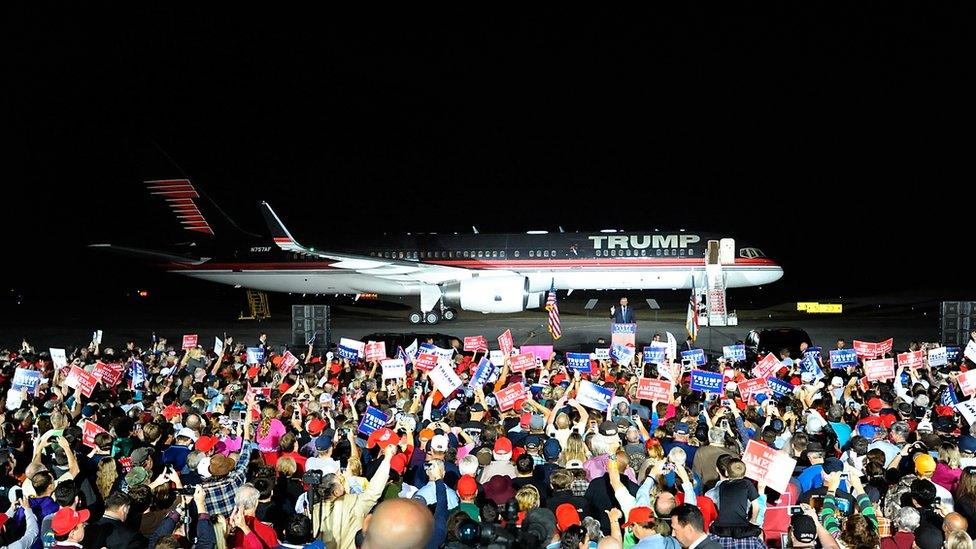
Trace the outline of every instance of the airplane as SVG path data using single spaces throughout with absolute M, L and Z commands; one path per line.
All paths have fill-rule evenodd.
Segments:
M 610 229 L 594 233 L 533 231 L 511 234 L 457 234 L 417 233 L 400 236 L 360 235 L 351 242 L 323 242 L 312 248 L 299 243 L 267 201 L 258 203 L 272 240 L 244 231 L 189 178 L 145 181 L 150 194 L 163 201 L 185 230 L 196 237 L 190 246 L 176 252 L 102 243 L 89 246 L 147 259 L 173 273 L 217 283 L 265 291 L 310 294 L 370 294 L 418 297 L 419 307 L 408 314 L 409 323 L 416 324 L 455 320 L 459 309 L 486 313 L 514 313 L 543 306 L 547 290 L 653 290 L 702 288 L 706 277 L 706 257 L 720 258 L 727 288 L 739 288 L 769 284 L 783 277 L 783 269 L 758 248 L 749 246 L 736 249 L 734 239 L 699 232 L 675 231 L 624 232 Z

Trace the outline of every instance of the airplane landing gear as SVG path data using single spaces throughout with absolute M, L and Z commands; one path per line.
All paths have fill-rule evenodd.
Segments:
M 430 311 L 424 314 L 424 320 L 426 324 L 433 325 L 438 324 L 441 318 L 441 314 L 436 311 Z
M 442 312 L 442 319 L 446 321 L 454 321 L 457 317 L 457 311 L 452 308 L 445 308 Z
M 424 315 L 418 311 L 413 311 L 409 314 L 408 319 L 411 324 L 417 325 L 422 323 L 424 319 Z

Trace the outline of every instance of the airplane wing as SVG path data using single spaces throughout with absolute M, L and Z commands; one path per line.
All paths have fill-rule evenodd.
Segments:
M 400 281 L 406 283 L 419 283 L 436 284 L 470 277 L 471 273 L 479 270 L 423 263 L 416 260 L 381 258 L 305 247 L 297 242 L 268 203 L 263 200 L 259 205 L 276 245 L 283 250 L 323 259 L 335 261 L 331 266 L 335 268 L 343 268 L 389 280 Z M 493 270 L 493 275 L 500 272 Z
M 144 259 L 159 261 L 166 261 L 191 265 L 200 265 L 210 260 L 206 257 L 199 258 L 186 255 L 181 255 L 163 251 L 114 245 L 107 243 L 98 243 L 96 244 L 90 244 L 88 247 L 107 251 L 132 257 L 138 257 Z

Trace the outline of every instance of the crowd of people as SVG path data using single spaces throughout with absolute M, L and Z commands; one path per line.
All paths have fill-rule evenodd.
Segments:
M 956 402 L 966 399 L 959 376 L 974 364 L 961 354 L 943 366 L 896 367 L 894 379 L 866 382 L 862 364 L 833 368 L 826 347 L 815 355 L 815 372 L 785 351 L 769 377 L 789 383 L 790 391 L 744 394 L 738 386 L 752 378 L 755 362 L 712 357 L 699 369 L 723 373 L 723 385 L 712 393 L 692 389 L 688 370 L 644 361 L 639 351 L 631 364 L 592 359 L 588 368 L 572 368 L 558 351 L 518 373 L 506 357 L 482 383 L 472 383 L 486 353 L 465 352 L 457 340 L 449 361 L 463 385 L 448 392 L 406 352 L 404 375 L 387 378 L 382 364 L 329 349 L 274 347 L 263 334 L 253 347 L 224 338 L 219 355 L 198 345 L 185 349 L 162 340 L 144 349 L 132 341 L 111 349 L 94 343 L 67 352 L 64 361 L 25 342 L 0 354 L 0 501 L 10 509 L 0 515 L 0 546 L 20 549 L 61 548 L 435 548 L 446 547 L 741 549 L 764 547 L 926 549 L 972 547 L 976 531 L 976 440 Z M 758 477 L 745 447 L 757 444 L 796 461 L 785 488 L 771 478 Z M 651 401 L 636 397 L 640 378 L 674 380 L 669 397 Z M 589 382 L 613 393 L 606 410 L 576 399 Z M 519 382 L 527 389 L 512 404 L 497 394 Z M 79 383 L 76 368 L 102 377 L 93 387 Z

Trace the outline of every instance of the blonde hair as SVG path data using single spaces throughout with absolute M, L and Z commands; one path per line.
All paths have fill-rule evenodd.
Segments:
M 515 497 L 519 505 L 519 511 L 527 511 L 539 507 L 540 503 L 540 495 L 538 489 L 532 485 L 526 485 L 516 493 Z
M 272 420 L 276 418 L 277 414 L 277 410 L 273 407 L 269 407 L 262 408 L 261 415 L 262 419 L 258 431 L 258 436 L 263 438 L 267 436 L 271 425 Z
M 59 411 L 55 411 L 51 413 L 50 418 L 51 424 L 53 429 L 62 430 L 66 428 L 69 424 L 67 419 L 65 415 Z
M 113 458 L 107 457 L 100 460 L 97 465 L 96 482 L 96 488 L 103 499 L 108 497 L 111 492 L 113 486 L 118 477 L 116 466 L 116 462 Z
M 953 531 L 947 536 L 945 543 L 945 549 L 971 549 L 973 546 L 973 541 L 966 531 Z
M 588 451 L 581 435 L 573 431 L 567 439 L 566 447 L 561 450 L 557 463 L 562 467 L 565 467 L 567 462 L 573 460 L 578 460 L 584 463 L 588 458 Z
M 297 471 L 297 464 L 293 457 L 287 456 L 283 456 L 278 459 L 276 466 L 276 471 L 289 477 L 294 475 Z
M 217 515 L 216 520 L 212 520 L 212 522 L 215 532 L 217 542 L 215 547 L 218 549 L 227 549 L 227 523 L 223 515 Z
M 944 443 L 938 448 L 938 461 L 946 465 L 951 468 L 958 469 L 960 468 L 960 453 L 957 446 L 952 444 Z

